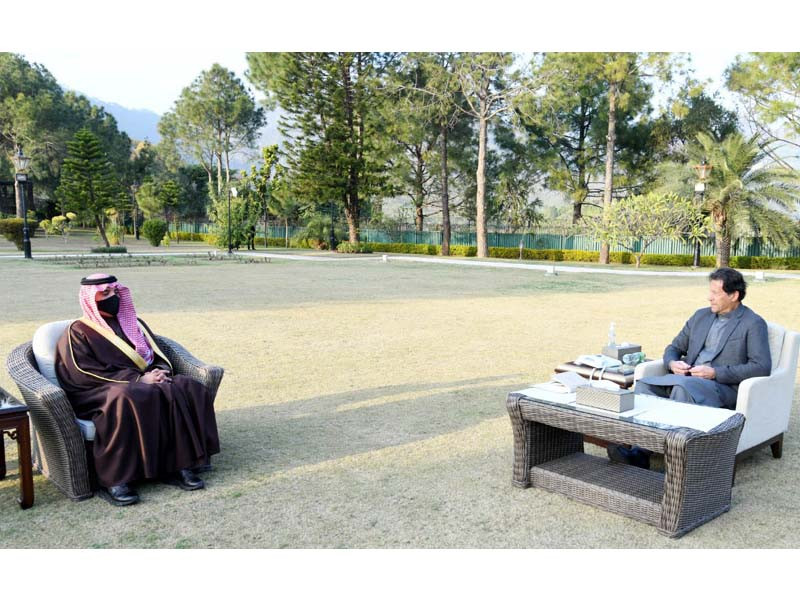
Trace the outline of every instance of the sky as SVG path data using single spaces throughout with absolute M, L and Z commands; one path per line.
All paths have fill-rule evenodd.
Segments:
M 700 3 L 695 0 L 672 0 L 668 3 L 646 3 L 639 0 L 571 0 L 567 2 L 534 2 L 526 0 L 438 0 L 405 0 L 391 3 L 369 0 L 338 0 L 334 2 L 294 0 L 290 3 L 254 3 L 243 0 L 174 0 L 139 0 L 133 3 L 110 3 L 105 0 L 79 0 L 75 3 L 29 0 L 23 4 L 30 27 L 3 27 L 0 50 L 22 53 L 30 60 L 44 64 L 63 86 L 127 108 L 151 110 L 161 114 L 170 108 L 180 93 L 201 72 L 217 62 L 237 73 L 245 81 L 245 51 L 373 50 L 394 51 L 471 51 L 502 50 L 520 53 L 538 51 L 687 51 L 693 54 L 697 77 L 713 79 L 712 91 L 721 86 L 722 73 L 738 53 L 755 50 L 796 50 L 796 29 L 800 8 L 775 0 L 761 0 L 756 11 L 752 2 L 727 0 L 723 11 L 716 0 Z M 771 8 L 774 3 L 782 5 L 778 14 Z
M 216 62 L 233 71 L 249 86 L 245 76 L 247 66 L 245 50 L 209 49 L 184 53 L 169 50 L 161 51 L 132 52 L 122 49 L 112 49 L 99 53 L 93 50 L 42 50 L 19 48 L 29 61 L 44 64 L 62 86 L 108 102 L 113 102 L 131 109 L 146 109 L 162 114 L 171 108 L 183 88 L 189 85 L 200 73 Z M 696 76 L 702 79 L 711 79 L 710 91 L 724 90 L 722 76 L 725 69 L 735 58 L 737 51 L 701 49 L 692 53 Z

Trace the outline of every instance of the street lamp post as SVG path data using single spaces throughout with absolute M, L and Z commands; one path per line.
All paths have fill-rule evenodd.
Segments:
M 232 255 L 233 251 L 232 238 L 232 226 L 231 203 L 231 194 L 235 197 L 238 195 L 237 188 L 228 186 L 228 254 Z
M 17 152 L 13 157 L 16 172 L 15 175 L 16 191 L 21 209 L 23 221 L 23 243 L 24 257 L 30 259 L 32 258 L 31 248 L 27 218 L 26 196 L 28 181 L 28 176 L 25 172 L 30 162 L 30 158 L 23 155 L 22 149 L 21 145 L 17 145 Z
M 700 193 L 701 206 L 704 201 L 704 195 L 706 186 L 705 182 L 710 174 L 713 167 L 707 163 L 706 159 L 704 157 L 701 163 L 702 164 L 694 166 L 698 175 L 698 181 L 695 185 L 695 192 Z M 693 265 L 695 268 L 699 266 L 700 258 L 700 241 L 696 239 L 695 244 L 693 261 Z

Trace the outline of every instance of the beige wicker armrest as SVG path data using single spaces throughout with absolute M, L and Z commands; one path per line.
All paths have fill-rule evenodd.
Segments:
M 641 363 L 635 367 L 634 376 L 634 380 L 635 382 L 645 377 L 664 375 L 668 373 L 664 367 L 662 359 L 655 360 Z
M 193 355 L 180 344 L 167 337 L 156 335 L 155 340 L 165 353 L 172 364 L 175 373 L 187 376 L 201 383 L 210 390 L 212 397 L 215 397 L 224 373 L 223 367 L 208 364 L 200 360 Z

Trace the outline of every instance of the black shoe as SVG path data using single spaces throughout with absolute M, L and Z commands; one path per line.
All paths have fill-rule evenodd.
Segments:
M 186 491 L 191 491 L 204 488 L 204 481 L 195 475 L 191 469 L 182 469 L 165 479 L 164 478 L 164 483 L 177 486 Z
M 610 444 L 607 448 L 607 453 L 611 461 L 626 464 L 645 469 L 649 469 L 650 456 L 649 452 L 635 446 L 629 449 L 620 445 Z
M 111 486 L 107 488 L 100 488 L 99 491 L 101 497 L 113 505 L 118 506 L 125 506 L 137 503 L 140 499 L 137 493 L 126 484 L 122 484 L 115 486 Z

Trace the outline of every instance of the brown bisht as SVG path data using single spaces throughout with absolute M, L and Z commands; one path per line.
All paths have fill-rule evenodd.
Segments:
M 96 430 L 94 445 L 94 462 L 99 484 L 105 488 L 138 480 L 163 477 L 178 470 L 198 467 L 208 463 L 211 455 L 219 453 L 219 441 L 212 396 L 202 384 L 182 375 L 174 375 L 171 382 L 149 384 L 138 381 L 145 372 L 158 368 L 172 372 L 172 366 L 157 344 L 145 323 L 139 319 L 142 331 L 154 353 L 154 361 L 148 366 L 125 335 L 116 318 L 104 318 L 114 332 L 106 330 L 84 317 L 73 322 L 63 334 L 57 345 L 56 364 L 57 376 L 78 417 L 94 422 Z

